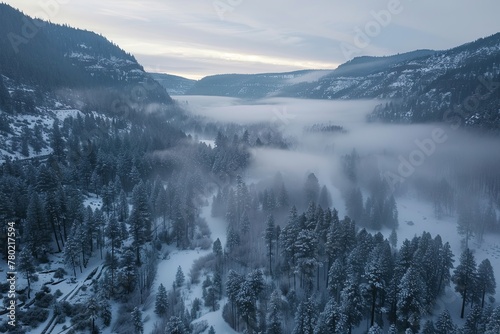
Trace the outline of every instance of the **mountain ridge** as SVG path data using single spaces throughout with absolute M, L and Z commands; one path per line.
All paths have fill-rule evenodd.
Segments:
M 151 78 L 137 61 L 134 56 L 126 52 L 104 37 L 93 32 L 31 18 L 20 11 L 6 4 L 0 4 L 0 31 L 5 32 L 0 35 L 0 75 L 3 75 L 0 91 L 7 89 L 11 94 L 11 107 L 6 100 L 0 107 L 8 111 L 12 108 L 14 95 L 28 95 L 24 98 L 35 100 L 39 106 L 51 100 L 64 100 L 75 107 L 83 105 L 88 110 L 108 111 L 115 100 L 127 102 L 129 106 L 134 108 L 143 103 L 150 102 L 171 104 L 172 100 L 163 87 Z M 47 100 L 46 95 L 52 97 Z

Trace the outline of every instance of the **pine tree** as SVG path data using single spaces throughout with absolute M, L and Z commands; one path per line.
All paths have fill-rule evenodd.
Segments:
M 17 270 L 23 274 L 23 276 L 27 281 L 27 296 L 30 300 L 31 285 L 31 281 L 33 276 L 36 272 L 35 266 L 33 262 L 33 258 L 28 248 L 24 248 L 18 255 L 17 264 Z
M 342 322 L 342 315 L 340 314 L 338 306 L 333 298 L 330 298 L 324 308 L 323 312 L 320 313 L 317 324 L 315 329 L 314 334 L 329 334 L 340 333 L 342 330 L 341 326 Z
M 424 325 L 421 333 L 424 334 L 436 334 L 436 330 L 434 324 L 432 320 L 427 320 Z
M 120 265 L 120 269 L 118 272 L 118 285 L 125 291 L 123 292 L 129 293 L 133 292 L 136 286 L 138 277 L 137 269 L 135 261 L 135 257 L 134 253 L 132 249 L 127 249 L 122 257 Z
M 133 202 L 133 207 L 129 219 L 130 230 L 133 240 L 132 245 L 136 254 L 136 261 L 137 265 L 141 265 L 140 252 L 142 247 L 146 241 L 150 240 L 151 236 L 151 229 L 150 208 L 144 183 L 140 182 L 134 189 L 132 198 Z
M 220 269 L 221 270 L 222 270 L 223 262 L 223 251 L 222 244 L 219 238 L 217 238 L 214 242 L 212 248 L 213 253 L 215 254 L 216 260 L 216 270 Z
M 160 284 L 159 288 L 158 286 L 158 291 L 156 295 L 155 312 L 157 315 L 161 316 L 165 315 L 168 309 L 169 305 L 168 301 L 167 292 L 163 284 Z
M 111 306 L 108 300 L 107 299 L 103 299 L 99 301 L 101 313 L 100 315 L 103 321 L 103 323 L 106 327 L 110 325 L 111 324 L 112 316 L 112 311 Z
M 192 303 L 191 312 L 191 319 L 194 320 L 198 318 L 202 303 L 200 299 L 199 298 L 195 298 Z
M 213 278 L 213 284 L 212 288 L 214 291 L 216 301 L 221 299 L 223 290 L 222 289 L 222 282 L 221 271 L 220 269 L 216 269 Z
M 36 257 L 45 256 L 50 249 L 51 238 L 50 233 L 50 228 L 47 223 L 45 212 L 42 202 L 37 193 L 30 188 L 30 199 L 26 215 L 27 215 L 24 228 L 24 241 L 29 245 L 31 254 L 35 255 Z
M 306 229 L 301 231 L 300 231 L 295 242 L 295 246 L 297 263 L 297 267 L 301 275 L 304 279 L 303 286 L 306 292 L 310 292 L 313 288 L 314 282 L 313 278 L 315 269 L 318 264 L 317 257 L 317 239 L 314 231 Z
M 398 238 L 397 237 L 397 233 L 395 229 L 393 228 L 391 233 L 389 237 L 389 241 L 392 247 L 395 248 L 397 247 Z
M 326 186 L 324 185 L 321 189 L 318 201 L 318 205 L 325 209 L 329 208 L 331 205 L 332 199 L 331 201 L 331 196 Z
M 390 326 L 388 331 L 387 334 L 398 334 L 397 328 L 395 324 L 391 324 L 391 326 Z
M 127 198 L 126 194 L 124 190 L 121 190 L 119 196 L 118 204 L 117 209 L 117 218 L 119 222 L 123 222 L 127 220 L 128 218 L 129 211 Z
M 291 334 L 314 334 L 314 330 L 316 326 L 318 316 L 316 312 L 316 306 L 312 299 L 313 298 L 307 298 L 299 304 L 295 317 L 295 326 Z
M 273 246 L 275 234 L 275 225 L 274 218 L 272 214 L 270 214 L 267 220 L 264 238 L 265 238 L 266 244 L 268 248 L 268 252 L 267 255 L 269 259 L 269 267 L 271 277 L 273 275 L 272 270 L 272 266 Z
M 364 224 L 366 222 L 362 222 L 363 215 L 364 211 L 363 202 L 363 197 L 360 188 L 354 188 L 348 193 L 346 200 L 346 206 L 347 214 L 349 217 L 357 222 Z
M 397 311 L 397 318 L 402 328 L 410 328 L 415 332 L 419 330 L 421 316 L 425 311 L 425 307 L 423 297 L 425 290 L 422 280 L 417 269 L 413 266 L 411 266 L 402 278 L 398 286 L 397 303 L 398 304 Z
M 144 331 L 143 323 L 142 318 L 142 312 L 137 308 L 139 307 L 135 307 L 133 311 L 131 313 L 132 320 L 134 327 L 135 333 L 142 334 Z
M 54 121 L 51 134 L 50 140 L 50 144 L 54 154 L 61 162 L 65 155 L 64 152 L 64 148 L 65 144 L 60 131 L 57 117 Z
M 436 322 L 436 334 L 451 334 L 455 333 L 456 327 L 453 322 L 449 313 L 448 310 L 444 310 L 439 316 Z
M 122 230 L 120 225 L 116 219 L 114 214 L 108 221 L 105 231 L 105 235 L 108 239 L 108 245 L 111 246 L 111 255 L 110 262 L 109 267 L 110 265 L 111 274 L 112 286 L 114 286 L 114 275 L 117 268 L 117 258 L 115 254 L 116 250 L 122 247 L 124 238 Z
M 208 333 L 209 334 L 216 334 L 215 329 L 214 330 L 213 326 L 210 326 Z
M 282 334 L 283 332 L 281 324 L 282 323 L 281 316 L 281 311 L 282 305 L 281 294 L 279 290 L 275 290 L 271 295 L 268 307 L 267 334 Z
M 67 241 L 65 245 L 64 252 L 64 261 L 66 265 L 70 265 L 73 270 L 74 276 L 76 279 L 76 267 L 79 266 L 82 273 L 82 270 L 80 258 L 81 248 L 81 243 L 79 239 L 79 235 L 78 228 L 75 223 L 74 223 L 71 229 L 70 236 Z
M 466 248 L 461 255 L 459 264 L 455 270 L 451 279 L 455 285 L 455 291 L 461 294 L 462 298 L 461 318 L 465 318 L 464 317 L 465 306 L 467 302 L 472 300 L 473 296 L 472 292 L 474 286 L 477 286 L 477 269 L 475 259 L 473 254 L 471 250 Z
M 386 285 L 386 281 L 389 277 L 391 254 L 389 248 L 388 253 L 384 250 L 384 244 L 380 244 L 371 251 L 364 271 L 364 277 L 367 282 L 367 291 L 371 294 L 370 321 L 370 326 L 375 326 L 375 312 L 377 301 L 380 295 L 385 293 Z
M 2 74 L 1 76 L 0 74 L 0 109 L 8 113 L 12 113 L 12 100 L 9 92 L 4 83 Z
M 296 255 L 295 241 L 296 241 L 299 231 L 299 227 L 297 221 L 297 211 L 294 205 L 290 211 L 287 225 L 284 228 L 281 234 L 280 242 L 281 244 L 281 250 L 289 276 L 292 272 L 294 275 L 294 289 L 295 287 L 295 277 Z
M 466 248 L 469 248 L 468 243 L 470 239 L 474 236 L 474 228 L 473 230 L 475 220 L 472 205 L 471 203 L 466 202 L 465 204 L 458 207 L 458 214 L 457 229 L 458 233 L 464 237 L 464 243 Z
M 211 311 L 215 311 L 219 308 L 218 301 L 218 291 L 214 286 L 214 284 L 208 275 L 202 285 L 203 291 L 203 297 L 205 304 L 205 306 L 209 307 L 213 310 Z
M 497 306 L 491 313 L 488 319 L 488 321 L 486 325 L 486 330 L 485 334 L 496 334 L 500 333 L 500 306 Z
M 317 178 L 314 173 L 312 173 L 308 175 L 306 182 L 304 186 L 305 204 L 308 205 L 312 202 L 317 202 L 319 196 L 320 190 L 319 183 Z
M 352 333 L 352 328 L 358 325 L 361 321 L 363 317 L 363 303 L 361 295 L 359 290 L 359 286 L 357 281 L 353 275 L 349 275 L 344 288 L 341 293 L 339 308 L 342 316 L 342 320 L 341 327 L 350 334 Z
M 165 334 L 187 334 L 189 333 L 184 324 L 181 318 L 176 316 L 172 316 L 167 323 L 165 330 Z
M 181 266 L 178 266 L 176 275 L 176 279 L 175 282 L 177 287 L 181 287 L 184 284 L 185 278 L 184 274 L 182 270 Z
M 333 263 L 330 268 L 328 275 L 328 289 L 332 297 L 337 301 L 339 301 L 340 293 L 344 287 L 348 274 L 347 271 L 347 267 L 345 263 L 343 258 L 337 258 Z
M 454 267 L 453 262 L 454 264 L 454 254 L 452 253 L 450 244 L 447 241 L 442 247 L 439 252 L 439 264 L 437 267 L 438 272 L 437 275 L 438 279 L 438 283 L 436 287 L 435 295 L 439 295 L 444 292 L 444 288 L 450 284 L 451 278 L 450 270 Z
M 485 331 L 485 324 L 483 321 L 482 316 L 483 316 L 481 307 L 477 305 L 475 305 L 472 309 L 471 311 L 466 318 L 466 321 L 461 331 L 461 333 L 466 334 L 475 334 L 484 333 Z
M 485 259 L 479 264 L 477 272 L 477 286 L 475 286 L 477 292 L 478 292 L 479 296 L 478 296 L 481 301 L 481 308 L 485 307 L 484 306 L 485 300 L 485 295 L 488 294 L 494 295 L 496 290 L 496 284 L 493 269 L 489 260 Z
M 277 205 L 279 209 L 287 209 L 289 206 L 289 197 L 288 192 L 283 182 L 280 188 L 277 200 Z
M 368 334 L 383 334 L 383 332 L 379 325 L 377 324 L 373 324 L 375 325 L 371 326 L 368 332 Z

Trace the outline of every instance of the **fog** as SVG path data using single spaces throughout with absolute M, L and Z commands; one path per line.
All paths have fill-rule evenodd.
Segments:
M 226 124 L 232 128 L 240 128 L 240 133 L 246 129 L 258 132 L 267 126 L 281 133 L 287 144 L 285 148 L 271 145 L 263 138 L 264 145 L 260 147 L 252 145 L 250 166 L 243 176 L 246 182 L 262 190 L 272 184 L 277 172 L 281 173 L 293 203 L 301 210 L 306 210 L 303 200 L 305 183 L 310 173 L 314 173 L 321 187 L 326 186 L 331 198 L 331 203 L 339 212 L 340 218 L 349 213 L 348 198 L 357 188 L 361 191 L 363 204 L 361 210 L 366 215 L 368 197 L 376 198 L 377 180 L 386 184 L 388 191 L 382 197 L 382 202 L 387 203 L 390 197 L 394 196 L 399 214 L 398 234 L 403 238 L 410 238 L 427 230 L 434 235 L 439 234 L 452 245 L 454 253 L 458 256 L 464 246 L 464 236 L 459 234 L 456 227 L 461 215 L 469 219 L 468 227 L 475 236 L 467 244 L 476 249 L 479 260 L 488 257 L 500 259 L 500 251 L 496 248 L 499 240 L 500 222 L 497 218 L 487 223 L 488 209 L 492 208 L 496 217 L 500 217 L 500 139 L 445 123 L 416 125 L 368 123 L 366 117 L 380 101 L 336 101 L 277 98 L 249 101 L 234 98 L 193 96 L 180 96 L 175 98 L 193 114 L 209 123 Z M 355 149 L 359 160 L 355 169 L 355 181 L 350 180 L 346 171 L 346 156 L 351 155 Z M 360 214 L 356 221 L 371 230 Z M 382 226 L 382 232 L 388 234 L 391 230 L 389 226 Z M 215 138 L 200 138 L 212 145 Z M 500 275 L 500 267 L 496 267 L 496 275 Z
M 498 190 L 486 190 L 488 181 L 480 181 L 481 177 L 498 179 L 497 167 L 500 162 L 500 140 L 483 135 L 476 135 L 459 127 L 453 127 L 448 124 L 424 124 L 414 125 L 367 123 L 366 117 L 380 101 L 337 101 L 282 98 L 271 98 L 253 101 L 222 97 L 188 96 L 174 97 L 192 113 L 213 121 L 238 124 L 243 128 L 256 124 L 266 123 L 281 132 L 290 146 L 286 149 L 264 147 L 252 149 L 252 163 L 245 176 L 248 181 L 256 182 L 271 179 L 278 170 L 293 185 L 300 189 L 309 173 L 315 173 L 321 185 L 326 185 L 331 193 L 335 207 L 343 214 L 345 206 L 340 193 L 349 185 L 342 168 L 343 157 L 355 149 L 360 157 L 361 180 L 364 174 L 378 173 L 387 183 L 396 196 L 415 194 L 427 182 L 431 184 L 444 178 L 453 186 L 456 193 L 466 193 L 472 200 L 483 203 L 493 202 L 499 205 Z M 313 124 L 342 126 L 343 131 L 310 131 Z M 360 183 L 361 189 L 365 193 L 364 184 Z M 209 141 L 215 138 L 202 138 Z

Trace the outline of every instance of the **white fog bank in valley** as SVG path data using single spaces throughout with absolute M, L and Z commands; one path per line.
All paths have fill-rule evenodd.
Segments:
M 332 207 L 338 209 L 340 218 L 348 214 L 347 195 L 354 189 L 359 189 L 362 194 L 362 206 L 373 193 L 373 181 L 379 178 L 387 183 L 390 195 L 394 195 L 399 213 L 398 242 L 399 247 L 404 239 L 420 235 L 425 231 L 442 237 L 444 242 L 450 242 L 457 264 L 464 245 L 463 234 L 459 234 L 457 224 L 465 208 L 474 213 L 469 227 L 474 233 L 467 245 L 475 251 L 478 263 L 488 257 L 493 264 L 500 260 L 499 220 L 495 222 L 496 233 L 492 233 L 480 226 L 482 217 L 489 207 L 493 207 L 496 217 L 500 217 L 500 199 L 498 195 L 500 156 L 500 139 L 488 135 L 473 133 L 462 128 L 454 129 L 448 124 L 393 124 L 367 123 L 366 117 L 380 101 L 335 101 L 274 98 L 252 101 L 224 97 L 180 96 L 176 100 L 193 114 L 222 127 L 226 125 L 259 132 L 264 145 L 259 146 L 252 143 L 250 165 L 245 171 L 243 177 L 248 184 L 255 184 L 260 189 L 273 183 L 276 173 L 280 172 L 292 199 L 301 210 L 306 209 L 299 199 L 309 174 L 314 173 L 320 186 L 326 186 L 330 195 Z M 277 129 L 282 135 L 287 147 L 268 145 L 270 141 L 262 129 L 267 126 Z M 354 149 L 358 157 L 354 182 L 346 174 L 346 156 L 351 155 Z M 444 298 L 446 306 L 455 309 L 460 298 L 450 288 Z M 383 226 L 381 231 L 387 238 L 392 229 Z M 493 265 L 496 277 L 500 277 L 500 266 Z M 213 144 L 215 139 L 204 136 L 202 141 Z M 494 298 L 500 298 L 499 288 Z M 377 232 L 365 225 L 370 232 Z
M 205 96 L 179 96 L 175 98 L 193 114 L 205 117 L 209 120 L 225 123 L 234 123 L 243 125 L 269 123 L 283 133 L 291 149 L 261 148 L 253 150 L 253 167 L 249 172 L 249 176 L 257 177 L 259 173 L 269 174 L 274 170 L 289 172 L 295 177 L 308 171 L 319 173 L 318 177 L 327 175 L 332 178 L 339 174 L 339 159 L 355 149 L 361 157 L 370 157 L 382 174 L 386 175 L 399 185 L 421 176 L 428 178 L 440 178 L 449 171 L 450 167 L 460 167 L 467 173 L 476 174 L 483 168 L 494 166 L 500 159 L 500 140 L 486 136 L 477 136 L 467 132 L 460 128 L 454 129 L 448 124 L 393 124 L 367 123 L 366 117 L 380 101 L 343 101 L 311 100 L 287 98 L 271 98 L 253 101 L 234 98 Z M 327 126 L 341 126 L 345 132 L 306 131 L 316 124 Z M 213 138 L 203 138 L 212 142 Z

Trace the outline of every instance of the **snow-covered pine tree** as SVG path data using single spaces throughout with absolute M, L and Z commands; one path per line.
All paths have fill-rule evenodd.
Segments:
M 107 244 L 111 247 L 111 251 L 109 263 L 109 268 L 111 272 L 111 280 L 112 288 L 113 290 L 115 272 L 118 266 L 118 260 L 115 254 L 116 250 L 122 247 L 123 243 L 123 234 L 119 223 L 113 214 L 108 220 L 108 224 L 106 225 L 104 233 L 108 240 Z
M 290 210 L 289 216 L 287 224 L 283 229 L 281 233 L 280 241 L 281 245 L 281 251 L 284 262 L 285 260 L 286 269 L 288 273 L 289 277 L 293 272 L 294 280 L 294 289 L 295 287 L 295 278 L 296 256 L 297 251 L 295 247 L 295 242 L 297 238 L 299 232 L 297 211 L 294 205 Z
M 271 295 L 268 306 L 267 330 L 266 334 L 282 334 L 283 332 L 281 322 L 282 324 L 281 314 L 282 302 L 281 298 L 281 294 L 279 290 L 275 290 Z
M 368 334 L 383 334 L 383 332 L 379 325 L 377 324 L 373 324 L 375 325 L 371 326 L 368 332 Z
M 456 327 L 451 318 L 451 316 L 448 310 L 444 310 L 438 317 L 437 321 L 436 322 L 436 334 L 451 334 L 455 333 Z
M 422 281 L 421 275 L 416 267 L 412 265 L 410 267 L 402 278 L 398 286 L 397 303 L 397 318 L 401 328 L 408 328 L 415 332 L 418 332 L 420 325 L 420 320 L 422 315 L 425 311 L 424 299 L 425 287 Z
M 460 317 L 464 319 L 465 304 L 473 299 L 473 287 L 477 285 L 477 269 L 476 262 L 474 256 L 472 252 L 468 247 L 462 253 L 460 259 L 460 263 L 456 268 L 451 279 L 455 285 L 455 291 L 459 293 L 462 297 L 462 304 Z
M 79 266 L 82 272 L 81 264 L 80 253 L 81 244 L 78 238 L 79 234 L 78 231 L 78 227 L 74 223 L 71 229 L 70 235 L 65 245 L 64 252 L 64 260 L 65 264 L 70 266 L 73 270 L 74 276 L 76 279 L 76 267 Z
M 342 316 L 339 311 L 338 305 L 333 298 L 330 298 L 325 306 L 324 310 L 320 313 L 315 329 L 314 334 L 330 334 L 341 333 L 343 329 L 341 326 L 343 322 L 342 320 Z
M 141 259 L 140 257 L 141 249 L 145 242 L 151 238 L 151 225 L 150 208 L 146 191 L 145 185 L 142 181 L 134 187 L 132 198 L 132 210 L 129 219 L 130 233 L 132 236 L 132 245 L 134 249 L 136 257 L 136 264 L 141 265 Z
M 314 231 L 307 229 L 302 229 L 298 234 L 294 247 L 296 251 L 297 267 L 303 279 L 302 286 L 306 292 L 311 292 L 313 288 L 314 284 L 313 276 L 314 278 L 315 269 L 318 264 L 317 257 L 317 251 L 318 253 L 317 244 L 318 242 L 315 235 Z
M 485 298 L 486 294 L 494 295 L 496 290 L 496 284 L 493 269 L 489 260 L 490 259 L 485 259 L 478 265 L 477 276 L 477 286 L 475 286 L 475 291 L 477 291 L 478 295 L 477 299 L 481 300 L 481 308 L 484 308 Z
M 398 239 L 396 230 L 393 228 L 390 235 L 388 240 L 393 248 L 396 248 L 397 246 Z
M 391 253 L 390 246 L 387 244 L 383 243 L 376 246 L 369 254 L 367 263 L 364 270 L 364 275 L 363 275 L 367 282 L 368 291 L 370 294 L 371 299 L 370 314 L 370 326 L 375 326 L 375 313 L 377 306 L 377 300 L 381 294 L 385 294 L 386 286 L 386 281 L 390 278 L 391 264 Z
M 469 313 L 466 318 L 465 324 L 461 330 L 461 334 L 476 334 L 485 332 L 485 323 L 483 317 L 482 309 L 479 305 L 475 305 Z
M 421 334 L 436 334 L 436 330 L 434 324 L 432 320 L 427 320 L 424 324 L 423 328 L 422 329 Z
M 156 295 L 155 309 L 155 313 L 160 316 L 161 316 L 165 315 L 167 311 L 169 306 L 167 292 L 163 284 L 160 284 Z
M 317 308 L 313 300 L 309 297 L 304 300 L 299 304 L 295 317 L 295 326 L 291 334 L 314 334 L 314 330 L 316 326 L 318 315 L 316 309 Z
M 181 287 L 184 284 L 185 280 L 185 276 L 180 265 L 177 269 L 175 283 L 177 287 Z
M 387 334 L 398 334 L 397 328 L 395 324 L 391 324 L 388 330 Z
M 29 248 L 25 248 L 18 254 L 17 263 L 17 269 L 23 276 L 27 281 L 27 296 L 30 300 L 31 286 L 31 282 L 33 277 L 36 272 L 36 269 L 34 264 L 32 255 L 30 253 Z
M 351 334 L 352 332 L 352 328 L 358 325 L 361 321 L 363 317 L 363 303 L 361 294 L 359 290 L 359 285 L 357 280 L 355 276 L 350 273 L 346 281 L 345 286 L 341 292 L 340 297 L 339 309 L 341 313 L 342 319 L 341 327 L 348 333 Z
M 104 326 L 108 326 L 111 324 L 112 316 L 112 311 L 111 306 L 108 300 L 106 299 L 102 299 L 99 301 L 100 309 L 100 317 L 102 318 Z
M 437 275 L 438 279 L 435 292 L 434 294 L 437 296 L 443 293 L 446 286 L 450 284 L 451 279 L 451 275 L 450 270 L 454 267 L 453 262 L 454 264 L 454 254 L 452 253 L 450 244 L 447 242 L 439 249 L 439 264 L 436 268 L 438 272 Z
M 134 328 L 135 333 L 140 334 L 141 334 L 144 332 L 144 328 L 142 318 L 142 313 L 139 309 L 138 307 L 135 307 L 131 313 L 132 320 Z
M 169 319 L 165 328 L 165 334 L 188 334 L 189 332 L 186 328 L 181 318 L 176 316 L 174 316 Z
M 497 306 L 491 313 L 488 319 L 486 326 L 486 330 L 485 334 L 496 334 L 500 333 L 500 306 Z
M 273 276 L 272 267 L 273 246 L 274 242 L 275 234 L 275 223 L 274 218 L 272 214 L 270 214 L 267 219 L 265 233 L 264 232 L 264 237 L 268 250 L 267 255 L 269 259 L 269 265 L 270 275 Z

